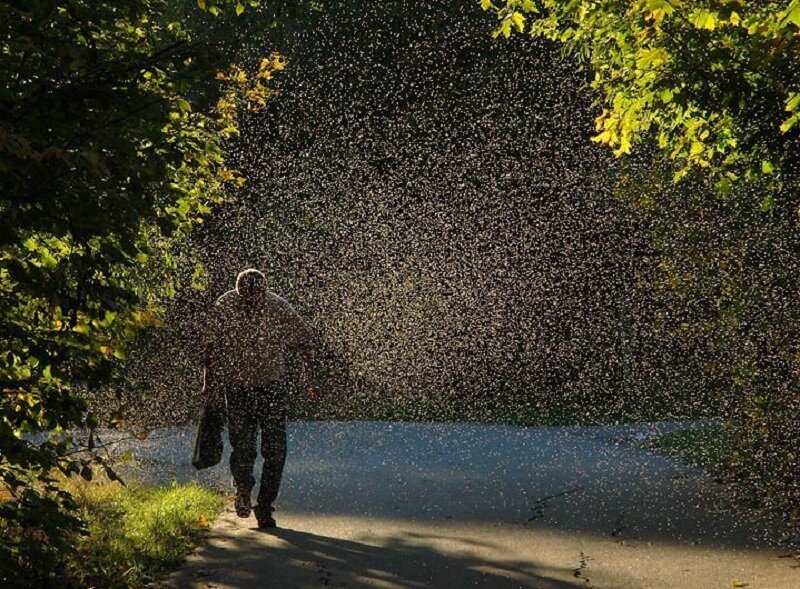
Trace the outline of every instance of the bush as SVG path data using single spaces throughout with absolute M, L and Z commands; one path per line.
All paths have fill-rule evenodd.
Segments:
M 222 507 L 224 500 L 219 494 L 193 483 L 160 488 L 146 487 L 123 488 L 118 485 L 81 485 L 75 494 L 90 533 L 78 543 L 76 559 L 69 563 L 70 575 L 77 585 L 116 588 L 140 587 L 159 578 L 166 570 L 177 565 L 191 549 Z
M 73 588 L 85 587 L 126 588 L 140 587 L 159 578 L 168 569 L 177 565 L 192 548 L 223 506 L 224 498 L 219 494 L 193 483 L 167 487 L 123 486 L 104 477 L 102 481 L 90 482 L 74 477 L 58 480 L 64 492 L 70 494 L 71 508 L 55 513 L 48 511 L 41 515 L 49 525 L 25 526 L 25 522 L 9 520 L 0 528 L 9 544 L 20 547 L 14 561 L 4 560 L 3 564 L 14 570 L 3 577 L 3 588 Z M 62 518 L 77 519 L 78 531 L 69 531 Z M 60 542 L 55 542 L 45 532 L 48 527 L 58 529 Z

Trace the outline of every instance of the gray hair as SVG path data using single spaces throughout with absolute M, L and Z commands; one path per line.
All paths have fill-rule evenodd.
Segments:
M 254 268 L 249 268 L 242 271 L 237 275 L 236 282 L 236 290 L 238 294 L 241 294 L 242 286 L 252 282 L 261 282 L 265 287 L 267 281 L 265 275 L 260 271 Z

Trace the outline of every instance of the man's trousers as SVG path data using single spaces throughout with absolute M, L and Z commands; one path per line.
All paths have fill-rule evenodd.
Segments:
M 227 387 L 226 394 L 229 437 L 232 448 L 230 467 L 237 491 L 249 492 L 255 483 L 253 472 L 256 456 L 256 442 L 259 429 L 261 433 L 260 450 L 264 461 L 255 511 L 257 515 L 268 516 L 277 497 L 286 458 L 286 433 L 287 387 L 284 379 L 256 388 L 232 386 Z

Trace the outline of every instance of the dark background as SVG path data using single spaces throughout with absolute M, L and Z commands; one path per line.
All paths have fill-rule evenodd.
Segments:
M 274 84 L 280 93 L 265 114 L 248 121 L 234 151 L 249 182 L 237 203 L 222 207 L 193 239 L 209 274 L 208 291 L 184 292 L 170 305 L 167 329 L 146 335 L 130 365 L 135 385 L 118 393 L 126 415 L 150 424 L 195 419 L 199 387 L 198 337 L 204 309 L 233 284 L 236 272 L 251 265 L 264 270 L 274 290 L 289 300 L 318 329 L 325 344 L 326 399 L 320 416 L 343 418 L 455 419 L 547 423 L 683 416 L 703 409 L 691 391 L 696 385 L 694 359 L 654 327 L 657 306 L 646 285 L 659 259 L 646 245 L 645 231 L 612 194 L 618 172 L 611 152 L 591 142 L 594 114 L 583 74 L 550 45 L 524 37 L 492 39 L 494 21 L 475 4 L 460 2 L 370 2 L 334 2 L 290 28 L 276 32 L 275 47 L 247 47 L 245 62 L 276 49 L 289 57 L 290 65 Z

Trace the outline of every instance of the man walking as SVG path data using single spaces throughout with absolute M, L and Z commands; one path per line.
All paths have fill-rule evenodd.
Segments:
M 236 489 L 235 509 L 238 517 L 248 517 L 252 509 L 255 513 L 259 527 L 275 527 L 276 523 L 272 515 L 273 503 L 277 497 L 286 457 L 286 417 L 288 388 L 297 383 L 296 372 L 291 366 L 293 357 L 301 361 L 306 382 L 305 393 L 310 400 L 315 400 L 316 392 L 314 366 L 315 340 L 312 330 L 288 302 L 268 289 L 265 276 L 256 269 L 248 269 L 237 275 L 236 288 L 220 296 L 212 310 L 205 355 L 206 373 L 206 388 L 225 401 L 230 440 L 232 447 L 230 466 Z M 261 454 L 264 460 L 256 507 L 251 507 L 251 491 L 255 483 L 253 468 L 256 457 L 256 439 L 260 428 L 261 432 Z

